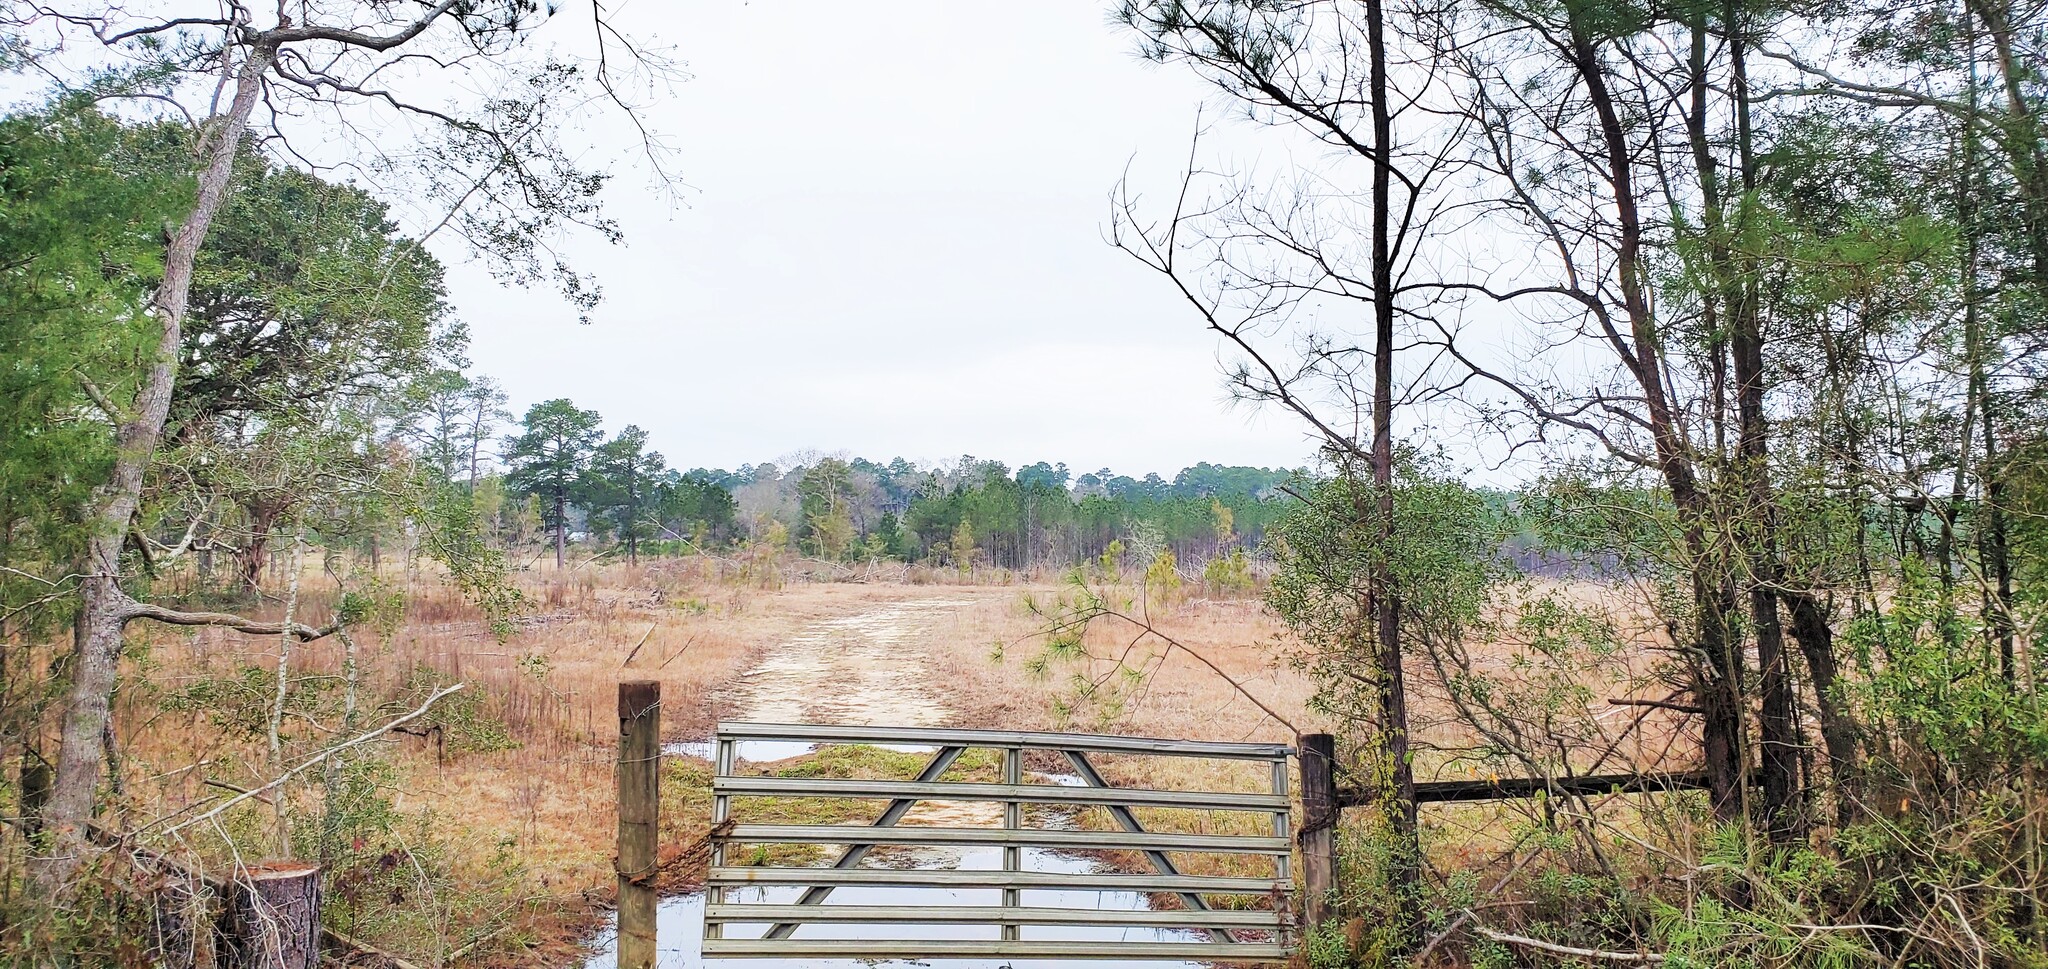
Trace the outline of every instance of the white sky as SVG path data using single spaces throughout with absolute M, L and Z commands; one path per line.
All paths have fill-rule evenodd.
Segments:
M 1136 182 L 1163 194 L 1175 184 L 1206 89 L 1186 68 L 1142 63 L 1100 0 L 1041 3 L 829 3 L 639 0 L 618 21 L 637 34 L 654 25 L 693 75 L 647 116 L 675 149 L 684 207 L 670 207 L 635 166 L 624 129 L 593 132 L 595 158 L 620 158 L 606 204 L 628 235 L 624 248 L 581 239 L 569 250 L 579 268 L 597 273 L 608 297 L 587 328 L 551 293 L 503 289 L 478 267 L 450 259 L 453 302 L 472 330 L 475 369 L 503 380 L 517 409 L 563 395 L 604 415 L 609 430 L 639 423 L 674 466 L 738 466 L 805 449 L 942 461 L 968 453 L 1017 465 L 1043 459 L 1128 473 L 1171 472 L 1198 461 L 1283 467 L 1305 464 L 1312 448 L 1292 419 L 1230 406 L 1222 389 L 1217 344 L 1163 280 L 1102 241 L 1110 191 L 1129 162 Z M 1263 135 L 1243 130 L 1220 141 L 1261 152 Z

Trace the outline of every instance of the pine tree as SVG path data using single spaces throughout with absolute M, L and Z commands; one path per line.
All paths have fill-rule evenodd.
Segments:
M 630 424 L 613 439 L 597 447 L 579 482 L 579 503 L 591 512 L 593 523 L 607 527 L 626 548 L 629 562 L 637 564 L 640 539 L 653 536 L 649 513 L 655 508 L 657 488 L 667 468 L 664 457 L 658 452 L 647 450 L 647 432 Z
M 599 415 L 595 411 L 578 409 L 569 399 L 559 398 L 532 405 L 522 420 L 522 433 L 509 439 L 504 458 L 511 469 L 506 484 L 515 494 L 539 498 L 543 523 L 553 531 L 557 569 L 564 567 L 568 508 L 601 435 Z

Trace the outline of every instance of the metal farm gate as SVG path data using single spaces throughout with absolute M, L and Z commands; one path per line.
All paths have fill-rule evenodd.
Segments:
M 1176 959 L 1258 962 L 1285 961 L 1290 953 L 1288 747 L 1280 744 L 1216 743 L 1044 732 L 726 723 L 715 734 L 714 828 L 702 951 L 706 957 Z M 789 776 L 740 770 L 739 745 L 781 744 L 784 751 L 861 743 L 931 753 L 913 780 Z M 1141 789 L 1111 786 L 1091 758 L 1135 756 L 1238 762 L 1238 778 L 1257 772 L 1255 792 Z M 747 823 L 755 806 L 789 805 L 789 799 L 853 799 L 873 807 L 867 824 Z M 1147 832 L 1137 812 L 1158 809 L 1219 813 L 1193 816 L 1196 830 L 1227 827 L 1257 835 Z M 774 845 L 834 845 L 838 856 L 826 867 L 759 865 Z M 969 750 L 993 750 L 1000 781 L 942 780 Z M 985 867 L 903 868 L 905 854 L 931 848 L 991 863 Z M 1129 874 L 1072 861 L 1074 852 L 1116 852 L 1151 871 Z M 1205 857 L 1230 866 L 1228 875 L 1190 874 L 1174 861 L 1176 855 Z M 935 819 L 912 814 L 916 806 L 936 802 L 952 805 Z M 1177 898 L 1177 908 L 1153 910 L 1152 897 Z M 1027 763 L 1056 765 L 1056 772 L 1027 772 Z M 1120 908 L 1100 901 L 1114 896 L 1130 903 Z M 1027 825 L 1034 813 L 1052 825 Z

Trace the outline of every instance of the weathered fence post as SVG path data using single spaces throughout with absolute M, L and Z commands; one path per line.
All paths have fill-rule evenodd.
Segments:
M 618 766 L 618 825 L 617 848 L 618 928 L 617 969 L 652 969 L 656 959 L 656 905 L 655 886 L 658 813 L 659 720 L 660 684 L 655 681 L 631 681 L 618 684 L 620 739 Z
M 1330 919 L 1330 899 L 1336 884 L 1335 829 L 1340 811 L 1337 792 L 1334 737 L 1326 732 L 1300 735 L 1298 746 L 1300 789 L 1303 817 L 1297 837 L 1302 859 L 1305 934 L 1312 934 Z
M 231 881 L 224 920 L 224 964 L 235 969 L 316 969 L 320 964 L 322 878 L 320 866 L 305 863 L 277 862 L 237 872 Z

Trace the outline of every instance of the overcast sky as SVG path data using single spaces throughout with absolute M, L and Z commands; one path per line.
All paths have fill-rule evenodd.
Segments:
M 607 296 L 588 327 L 550 293 L 503 289 L 474 264 L 452 268 L 453 302 L 472 330 L 474 368 L 503 380 L 516 408 L 561 395 L 603 414 L 609 430 L 638 423 L 675 466 L 739 466 L 807 449 L 937 462 L 968 453 L 1017 465 L 1042 459 L 1127 473 L 1172 472 L 1196 461 L 1298 467 L 1311 449 L 1294 421 L 1229 405 L 1221 384 L 1217 344 L 1165 282 L 1102 241 L 1110 190 L 1130 163 L 1139 185 L 1171 189 L 1207 91 L 1185 68 L 1141 62 L 1128 35 L 1108 22 L 1106 2 L 882 4 L 637 0 L 620 21 L 638 32 L 653 28 L 687 63 L 691 77 L 647 115 L 673 146 L 683 206 L 670 206 L 631 162 L 625 133 L 593 132 L 592 158 L 621 158 L 607 204 L 628 237 L 619 249 L 582 239 L 569 250 L 580 268 L 597 273 Z M 1246 130 L 1222 140 L 1260 151 L 1259 135 Z

